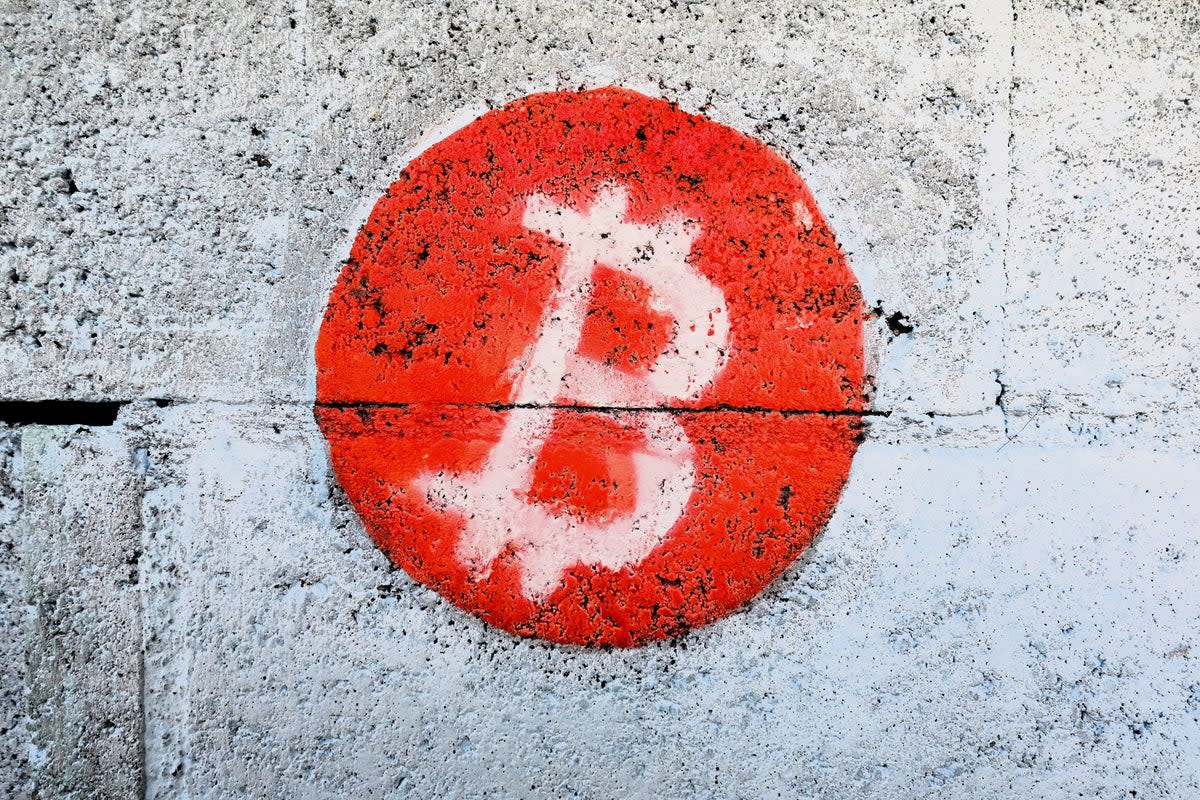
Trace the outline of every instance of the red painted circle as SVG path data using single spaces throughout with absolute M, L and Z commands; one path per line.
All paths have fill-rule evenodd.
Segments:
M 791 166 L 755 139 L 669 104 L 621 88 L 533 95 L 486 114 L 416 157 L 378 200 L 331 295 L 317 344 L 317 421 L 328 440 L 336 476 L 376 542 L 394 563 L 462 608 L 511 633 L 573 643 L 626 646 L 673 635 L 723 616 L 757 594 L 805 549 L 829 518 L 847 477 L 863 412 L 862 295 L 809 191 Z M 614 408 L 592 396 L 560 395 L 534 409 L 515 410 L 540 344 L 563 297 L 568 245 L 529 223 L 535 201 L 561 213 L 593 214 L 614 186 L 627 198 L 622 223 L 645 231 L 670 219 L 692 231 L 683 268 L 696 284 L 716 287 L 725 304 L 708 316 L 728 315 L 715 378 L 651 406 Z M 473 521 L 471 530 L 496 530 L 502 545 L 486 563 L 463 556 L 468 520 L 485 506 L 452 506 L 429 488 L 431 481 L 481 474 L 508 427 L 524 413 L 546 420 L 526 486 L 511 487 L 518 501 L 567 526 L 604 525 L 665 501 L 637 490 L 638 453 L 667 440 L 680 475 L 692 475 L 683 509 L 649 552 L 615 566 L 582 560 L 564 567 L 552 585 L 532 594 L 527 585 L 538 531 L 508 530 L 501 521 Z M 635 274 L 595 262 L 572 355 L 639 384 L 685 335 L 652 288 Z

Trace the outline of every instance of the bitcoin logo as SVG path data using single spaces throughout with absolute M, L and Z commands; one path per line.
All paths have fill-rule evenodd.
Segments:
M 811 195 L 791 166 L 754 139 L 657 99 L 614 88 L 533 95 L 486 114 L 417 155 L 381 197 L 357 238 L 329 301 L 317 344 L 317 421 L 326 437 L 336 477 L 376 543 L 394 563 L 459 606 L 512 633 L 570 643 L 631 645 L 676 634 L 721 617 L 756 595 L 809 544 L 831 514 L 851 466 L 863 409 L 861 293 Z
M 575 564 L 599 564 L 613 571 L 642 560 L 666 535 L 683 513 L 694 486 L 694 454 L 685 432 L 667 412 L 648 410 L 663 402 L 697 396 L 719 371 L 727 341 L 728 323 L 721 291 L 686 262 L 698 226 L 678 216 L 649 226 L 626 221 L 627 199 L 624 188 L 606 187 L 585 214 L 559 205 L 539 194 L 528 199 L 522 224 L 565 246 L 558 283 L 532 348 L 520 361 L 515 402 L 497 444 L 480 472 L 454 477 L 441 472 L 418 480 L 434 507 L 457 511 L 467 521 L 456 552 L 474 574 L 485 573 L 504 549 L 516 544 L 524 594 L 534 600 L 548 597 L 566 569 Z M 637 407 L 646 447 L 633 454 L 635 487 L 632 511 L 589 523 L 570 513 L 557 513 L 527 498 L 537 460 L 550 433 L 556 404 L 578 400 L 607 407 Z M 644 376 L 631 376 L 577 353 L 585 316 L 592 295 L 594 270 L 601 264 L 639 279 L 650 288 L 649 306 L 673 319 L 669 349 L 655 358 Z

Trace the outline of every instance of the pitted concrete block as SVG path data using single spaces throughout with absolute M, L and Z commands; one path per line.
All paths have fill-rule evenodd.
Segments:
M 205 403 L 165 408 L 151 431 L 143 515 L 147 530 L 141 572 L 146 594 L 146 650 L 145 675 L 147 792 L 148 797 L 305 795 L 337 796 L 343 785 L 317 780 L 316 766 L 324 763 L 333 741 L 342 741 L 338 723 L 291 729 L 291 712 L 316 713 L 321 694 L 341 686 L 362 690 L 362 709 L 369 707 L 369 687 L 338 664 L 327 675 L 297 662 L 273 661 L 273 647 L 323 648 L 308 637 L 310 631 L 322 630 L 336 649 L 338 638 L 354 629 L 363 598 L 384 595 L 377 587 L 394 583 L 394 572 L 330 498 L 326 467 L 309 407 L 279 406 L 271 409 Z M 387 753 L 360 753 L 367 775 L 384 771 Z M 298 736 L 294 753 L 273 750 L 282 725 L 285 737 Z M 290 778 L 278 779 L 285 762 Z M 346 713 L 354 717 L 361 712 L 346 705 Z M 237 710 L 226 705 L 238 695 Z
M 861 277 L 867 306 L 874 309 L 870 348 L 880 407 L 965 414 L 990 405 L 997 340 L 991 329 L 1001 298 L 1002 174 L 1009 34 L 1007 16 L 924 1 L 901 9 L 854 3 L 837 9 L 606 3 L 513 8 L 477 4 L 269 7 L 248 18 L 237 4 L 185 9 L 157 1 L 126 16 L 108 8 L 27 17 L 5 40 L 24 76 L 4 89 L 12 110 L 0 124 L 16 155 L 1 166 L 8 192 L 0 328 L 0 394 L 10 397 L 147 397 L 308 400 L 312 396 L 311 344 L 328 291 L 369 204 L 399 174 L 424 133 L 538 90 L 617 84 L 660 95 L 759 138 L 800 167 Z
M 20 432 L 8 426 L 0 426 L 0 796 L 25 799 L 32 786 L 29 781 L 29 754 L 24 702 L 26 667 L 24 640 L 20 633 L 26 622 L 26 608 L 20 559 L 21 529 L 19 523 L 21 498 L 20 483 Z
M 1007 275 L 1010 291 L 1005 337 L 1007 353 L 1003 369 L 1006 408 L 1027 418 L 1076 416 L 1085 429 L 1105 424 L 1105 418 L 1155 417 L 1180 410 L 1196 415 L 1200 390 L 1200 315 L 1194 310 L 1200 293 L 1200 127 L 1196 105 L 1200 92 L 1200 23 L 1195 8 L 1188 3 L 1092 5 L 1018 3 L 1013 110 L 1013 202 Z M 1160 436 L 1182 436 L 1195 442 L 1195 425 L 1154 419 Z
M 1185 755 L 1196 736 L 1189 636 L 1200 616 L 1189 582 L 1188 527 L 1195 511 L 1184 452 L 1153 454 L 1025 446 L 956 448 L 865 444 L 835 517 L 809 553 L 744 610 L 682 639 L 629 650 L 596 651 L 518 639 L 480 622 L 388 565 L 366 535 L 330 477 L 320 435 L 302 410 L 203 406 L 170 409 L 153 437 L 148 504 L 150 571 L 171 576 L 170 602 L 154 606 L 158 627 L 149 654 L 152 665 L 172 658 L 180 671 L 148 672 L 149 743 L 172 742 L 174 756 L 157 751 L 151 795 L 292 796 L 691 796 L 716 798 L 775 793 L 821 797 L 1017 797 L 1079 785 L 1100 796 L 1163 796 L 1200 787 L 1200 765 Z M 1149 512 L 1122 499 L 1147 492 L 1155 499 Z M 1154 626 L 1122 622 L 1131 611 Z
M 22 431 L 21 563 L 30 615 L 24 643 L 28 665 L 25 702 L 33 796 L 94 798 L 129 797 L 142 792 L 141 607 L 139 584 L 141 471 L 129 439 L 114 430 L 32 427 Z

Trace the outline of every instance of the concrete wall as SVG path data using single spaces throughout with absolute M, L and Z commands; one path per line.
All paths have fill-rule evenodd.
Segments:
M 113 426 L 78 426 L 74 406 L 32 425 L 10 403 L 0 437 L 0 795 L 18 797 L 535 797 L 1190 797 L 1200 794 L 1200 593 L 1195 590 L 1200 461 L 1200 124 L 1200 9 L 1194 3 L 805 3 L 463 4 L 35 4 L 12 0 L 1 17 L 0 122 L 0 401 L 127 401 Z M 678 640 L 624 651 L 587 650 L 516 639 L 464 614 L 387 563 L 336 486 L 312 411 L 314 330 L 355 230 L 427 130 L 539 89 L 612 83 L 661 95 L 759 138 L 797 165 L 835 229 L 873 309 L 867 347 L 877 388 L 871 424 L 832 522 L 806 555 L 744 610 Z M 899 311 L 911 332 L 886 324 Z

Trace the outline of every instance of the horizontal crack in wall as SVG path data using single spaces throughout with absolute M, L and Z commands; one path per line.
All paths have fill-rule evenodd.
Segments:
M 467 408 L 483 408 L 495 411 L 506 411 L 518 409 L 540 409 L 608 413 L 647 412 L 662 412 L 676 415 L 706 413 L 780 414 L 785 416 L 812 415 L 862 417 L 866 416 L 885 417 L 891 416 L 891 411 L 840 409 L 791 409 L 754 406 L 738 406 L 727 404 L 718 404 L 699 407 L 643 406 L 611 406 L 568 404 L 431 402 L 421 403 L 350 402 L 327 402 L 314 404 L 316 408 L 343 409 L 396 408 L 400 409 L 436 407 Z

